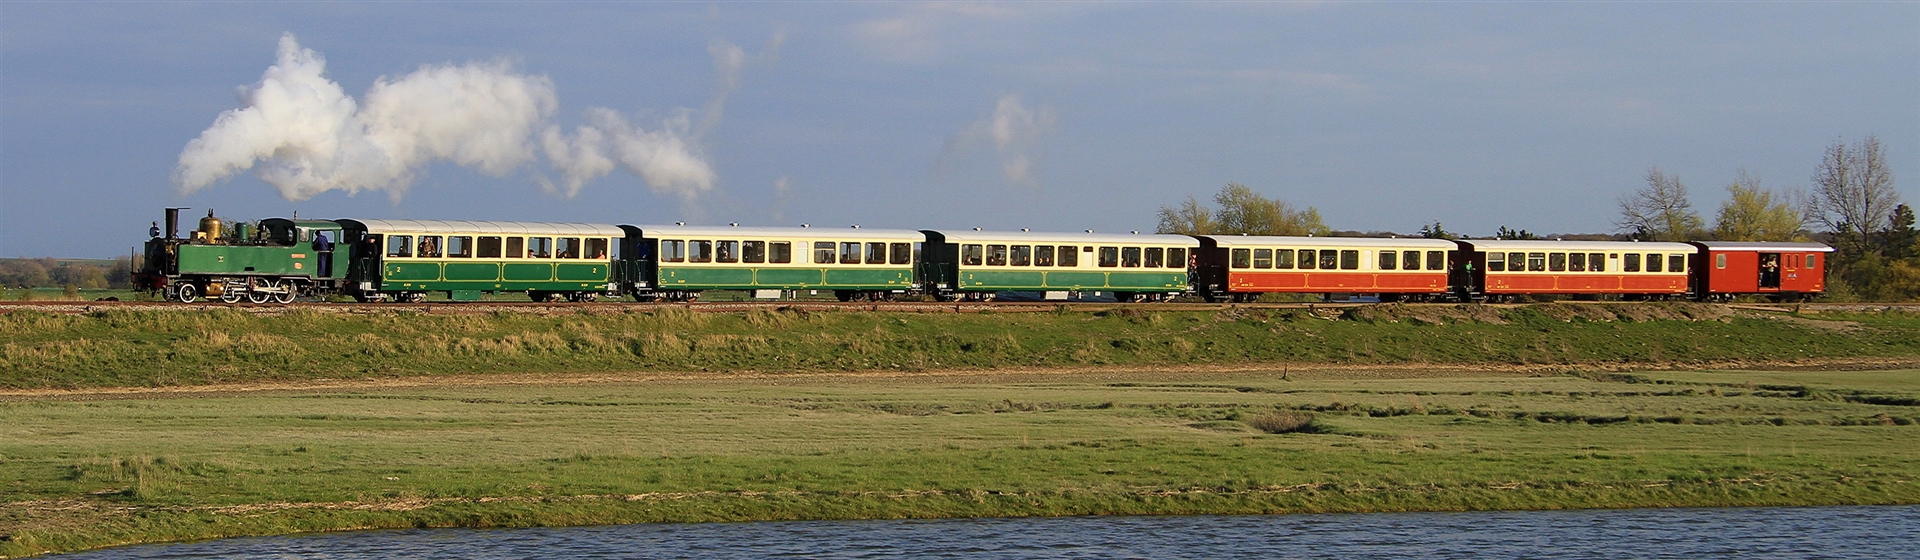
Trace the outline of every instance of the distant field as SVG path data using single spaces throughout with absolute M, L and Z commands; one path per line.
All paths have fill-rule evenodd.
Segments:
M 256 384 L 155 391 L 11 392 L 0 397 L 1 552 L 16 555 L 138 542 L 354 528 L 445 526 L 487 527 L 681 521 L 1057 515 L 1920 503 L 1920 371 L 1739 371 L 1537 374 L 1454 368 L 1365 367 L 1261 369 L 1213 372 L 1108 367 L 1069 372 L 1002 373 L 534 374 L 307 381 L 325 387 L 288 389 Z M 1279 416 L 1308 417 L 1293 433 L 1265 433 Z

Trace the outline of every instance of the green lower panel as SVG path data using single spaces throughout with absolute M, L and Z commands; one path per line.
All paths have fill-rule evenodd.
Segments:
M 756 285 L 761 287 L 794 289 L 818 287 L 824 283 L 824 271 L 819 269 L 779 268 L 766 268 L 757 270 L 755 275 Z
M 501 267 L 500 263 L 446 263 L 444 273 L 446 279 L 450 281 L 474 281 L 495 282 L 500 279 Z
M 554 280 L 554 265 L 546 263 L 512 263 L 504 265 L 503 278 L 509 281 L 533 281 L 537 282 Z
M 911 270 L 907 268 L 889 268 L 887 269 L 826 269 L 825 276 L 826 284 L 821 288 L 858 289 L 903 289 L 911 286 Z
M 482 292 L 477 290 L 455 290 L 450 292 L 450 299 L 454 301 L 477 301 L 481 300 Z
M 1046 279 L 1047 273 L 1036 271 L 994 271 L 968 271 L 961 274 L 961 285 L 963 289 L 986 290 L 1022 290 L 1041 289 L 1047 285 Z
M 184 274 L 260 274 L 304 276 L 317 274 L 317 254 L 301 246 L 195 245 L 180 245 L 178 249 L 178 270 Z
M 1106 287 L 1107 281 L 1107 273 L 1097 272 L 1052 272 L 1047 275 L 1046 287 L 1050 288 L 1070 290 L 1083 289 L 1097 289 Z
M 398 263 L 388 262 L 385 267 L 383 274 L 384 279 L 389 282 L 433 281 L 441 278 L 441 264 L 432 262 L 414 262 Z
M 659 283 L 661 288 L 670 289 L 717 289 L 749 287 L 753 285 L 753 269 L 749 268 L 688 267 L 668 268 L 663 267 L 660 271 Z
M 605 283 L 609 277 L 609 265 L 604 262 L 588 264 L 557 264 L 557 278 L 562 281 L 600 283 Z
M 1176 290 L 1183 289 L 1187 282 L 1187 276 L 1184 271 L 1171 273 L 1160 271 L 1154 272 L 1110 272 L 1108 278 L 1109 287 L 1117 289 Z

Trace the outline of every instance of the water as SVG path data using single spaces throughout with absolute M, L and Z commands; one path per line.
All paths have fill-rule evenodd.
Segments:
M 1507 512 L 1128 517 L 665 524 L 562 528 L 397 530 L 233 539 L 192 543 L 136 546 L 77 554 L 70 558 L 114 559 L 233 558 L 237 559 L 532 558 L 1221 558 L 1342 558 L 1365 557 L 1434 558 L 1697 558 L 1702 556 L 1756 558 L 1907 558 L 1920 556 L 1920 505 L 1792 508 L 1716 508 Z

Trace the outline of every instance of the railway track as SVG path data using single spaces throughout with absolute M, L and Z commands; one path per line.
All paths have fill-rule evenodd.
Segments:
M 378 314 L 402 312 L 444 314 L 526 313 L 531 314 L 643 312 L 664 309 L 679 309 L 707 313 L 738 313 L 757 309 L 817 312 L 998 313 L 1052 312 L 1063 308 L 1070 311 L 1093 312 L 1120 309 L 1144 311 L 1220 311 L 1232 309 L 1289 310 L 1335 310 L 1378 305 L 1428 306 L 1449 307 L 1458 303 L 1405 303 L 1397 304 L 1326 302 L 1270 303 L 1108 303 L 1086 302 L 864 302 L 774 301 L 663 303 L 606 302 L 584 303 L 480 302 L 371 303 L 296 302 L 289 304 L 237 304 L 115 301 L 0 301 L 0 314 L 23 311 L 81 314 L 117 310 L 199 311 L 234 310 L 255 314 L 278 315 L 292 310 L 352 314 Z M 1723 303 L 1705 304 L 1752 311 L 1789 312 L 1881 312 L 1893 310 L 1920 312 L 1920 303 L 1801 303 L 1797 304 Z M 1647 305 L 1641 302 L 1581 302 L 1560 302 L 1577 305 Z M 1536 304 L 1474 304 L 1497 308 L 1510 308 Z

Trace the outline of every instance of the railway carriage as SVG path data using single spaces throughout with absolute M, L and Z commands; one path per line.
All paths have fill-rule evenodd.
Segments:
M 1263 293 L 1378 294 L 1382 301 L 1423 300 L 1443 297 L 1448 293 L 1449 257 L 1459 248 L 1451 241 L 1419 238 L 1355 238 L 1264 236 L 1197 236 L 1201 243 L 1197 267 L 1196 290 L 1210 301 L 1251 301 Z
M 475 301 L 488 293 L 525 292 L 535 301 L 593 301 L 601 295 L 618 295 L 618 285 L 612 281 L 619 240 L 625 232 L 611 224 L 575 223 L 338 219 L 351 243 L 352 258 L 345 292 L 361 301 L 423 301 L 429 292 L 444 292 L 454 301 Z
M 1118 301 L 1159 301 L 1188 291 L 1190 256 L 1199 244 L 1192 236 L 1169 235 L 925 230 L 926 243 L 920 276 L 927 292 L 943 299 L 988 299 L 1000 292 L 1043 292 L 1046 299 L 1066 299 L 1075 293 L 1112 292 Z
M 691 301 L 707 290 L 750 290 L 756 298 L 773 299 L 789 296 L 798 291 L 831 291 L 842 301 L 889 299 L 915 290 L 914 264 L 925 236 L 918 231 L 858 228 L 836 229 L 801 227 L 766 228 L 708 227 L 677 225 L 623 225 L 632 258 L 625 263 L 627 291 L 640 301 Z
M 1459 240 L 1464 256 L 1453 277 L 1458 289 L 1495 301 L 1503 301 L 1530 294 L 1572 295 L 1586 297 L 1623 297 L 1633 299 L 1660 299 L 1686 297 L 1690 292 L 1689 266 L 1696 247 L 1682 243 L 1526 240 Z
M 1726 301 L 1742 295 L 1762 295 L 1779 301 L 1802 300 L 1824 293 L 1824 278 L 1827 255 L 1835 249 L 1818 243 L 1704 241 L 1691 243 L 1699 249 L 1692 264 L 1695 272 L 1695 293 L 1708 300 Z

